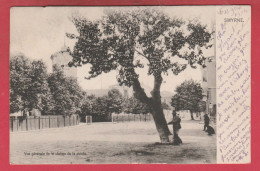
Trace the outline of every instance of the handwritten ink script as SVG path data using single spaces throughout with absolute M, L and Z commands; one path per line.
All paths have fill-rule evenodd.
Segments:
M 251 124 L 250 118 L 251 78 L 250 62 L 251 22 L 251 10 L 250 6 L 218 6 L 216 12 L 216 48 L 217 70 L 217 135 L 218 163 L 250 163 L 250 144 Z M 225 18 L 235 18 L 240 18 L 241 22 L 225 22 Z

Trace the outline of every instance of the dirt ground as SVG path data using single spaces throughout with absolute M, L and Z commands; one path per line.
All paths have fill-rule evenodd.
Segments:
M 91 164 L 95 163 L 99 164 L 116 163 L 166 163 L 170 164 L 179 163 L 181 164 L 186 163 L 216 163 L 216 135 L 208 136 L 203 130 L 203 125 L 196 121 L 184 120 L 179 134 L 184 143 L 180 146 L 168 145 L 163 145 L 159 143 L 159 138 L 153 122 L 136 122 L 114 123 L 92 123 L 91 125 L 81 124 L 77 126 L 70 127 L 23 132 L 14 132 L 10 133 L 10 163 L 15 164 L 73 164 L 77 163 L 84 164 Z

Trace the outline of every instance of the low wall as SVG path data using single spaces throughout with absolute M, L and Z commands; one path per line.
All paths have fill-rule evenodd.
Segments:
M 10 117 L 10 130 L 11 132 L 20 131 L 26 131 L 43 129 L 52 128 L 56 128 L 69 126 L 78 125 L 79 123 L 79 116 L 77 115 L 72 115 L 68 117 L 60 115 L 55 115 L 53 116 L 42 116 L 36 117 L 32 116 L 26 117 Z

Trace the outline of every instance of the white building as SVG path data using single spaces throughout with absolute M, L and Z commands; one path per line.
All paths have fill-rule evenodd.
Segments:
M 69 67 L 68 64 L 73 59 L 69 52 L 69 48 L 65 46 L 60 50 L 61 51 L 54 53 L 56 54 L 51 55 L 52 64 L 53 68 L 55 65 L 59 67 L 63 71 L 65 76 L 67 77 L 71 77 L 75 79 L 77 79 L 77 68 L 75 67 Z
M 204 100 L 206 101 L 206 113 L 210 114 L 210 116 L 216 116 L 216 61 L 215 56 L 211 56 L 210 58 L 209 56 L 205 62 L 206 67 L 204 68 L 202 68 L 202 84 Z

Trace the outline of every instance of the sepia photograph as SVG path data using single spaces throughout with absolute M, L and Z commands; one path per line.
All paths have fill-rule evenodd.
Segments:
M 216 27 L 216 6 L 155 6 L 89 7 L 46 7 L 12 7 L 10 11 L 10 87 L 9 91 L 10 95 L 10 164 L 151 164 L 155 163 L 164 164 L 217 164 L 217 131 L 216 56 Z

